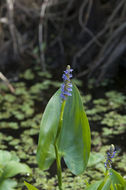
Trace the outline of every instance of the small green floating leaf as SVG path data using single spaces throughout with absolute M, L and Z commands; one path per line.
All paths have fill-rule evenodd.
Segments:
M 10 94 L 6 94 L 4 97 L 4 100 L 10 102 L 14 102 L 16 100 L 15 96 Z
M 32 69 L 28 69 L 24 72 L 24 76 L 23 76 L 26 80 L 30 80 L 34 79 L 35 76 L 34 75 L 32 71 L 30 70 Z

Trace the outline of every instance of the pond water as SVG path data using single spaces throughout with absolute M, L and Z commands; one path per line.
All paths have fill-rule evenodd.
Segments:
M 12 94 L 4 83 L 0 82 L 0 142 L 2 150 L 8 150 L 12 152 L 16 152 L 16 155 L 20 158 L 21 162 L 27 163 L 31 168 L 33 173 L 32 176 L 16 176 L 16 180 L 18 181 L 18 190 L 25 189 L 23 182 L 25 179 L 41 190 L 53 189 L 57 189 L 56 170 L 55 162 L 50 170 L 45 172 L 41 171 L 37 166 L 35 155 L 36 153 L 38 138 L 40 123 L 43 111 L 48 101 L 53 94 L 60 86 L 61 82 L 54 80 L 54 77 L 48 72 L 43 73 L 38 66 L 35 66 L 31 69 L 29 69 L 19 74 L 17 81 L 12 80 L 11 83 L 15 89 L 15 93 Z M 114 160 L 113 167 L 123 175 L 126 175 L 126 140 L 126 97 L 125 88 L 123 88 L 124 83 L 118 83 L 118 78 L 117 81 L 109 81 L 105 80 L 98 88 L 94 87 L 94 80 L 89 80 L 89 84 L 85 86 L 84 80 L 78 81 L 79 80 L 74 80 L 81 92 L 84 105 L 89 121 L 91 127 L 92 141 L 92 151 L 95 156 L 96 153 L 96 165 L 94 164 L 88 168 L 84 174 L 80 176 L 73 176 L 63 163 L 62 164 L 64 172 L 63 173 L 63 182 L 65 186 L 65 189 L 84 189 L 85 186 L 84 179 L 91 181 L 99 179 L 103 176 L 104 169 L 105 153 L 111 144 L 115 144 L 118 150 L 118 154 Z M 98 156 L 102 159 L 97 163 Z

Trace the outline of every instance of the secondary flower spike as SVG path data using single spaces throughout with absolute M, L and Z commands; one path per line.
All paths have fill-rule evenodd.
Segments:
M 72 90 L 72 85 L 70 81 L 70 79 L 72 76 L 72 74 L 71 74 L 73 70 L 73 69 L 70 68 L 70 65 L 68 65 L 66 69 L 66 71 L 64 71 L 64 73 L 62 77 L 64 82 L 63 83 L 61 86 L 61 96 L 62 100 L 67 100 L 65 99 L 69 96 L 72 96 L 71 92 Z
M 107 156 L 105 164 L 106 169 L 109 170 L 111 167 L 112 169 L 112 158 L 114 158 L 116 153 L 116 151 L 114 146 L 113 143 L 110 147 L 109 151 L 107 152 Z

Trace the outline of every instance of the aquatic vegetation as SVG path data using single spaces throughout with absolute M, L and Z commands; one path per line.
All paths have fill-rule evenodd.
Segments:
M 57 164 L 57 170 L 58 182 L 59 190 L 66 189 L 62 184 L 61 161 L 61 157 L 63 157 L 65 162 L 67 166 L 71 171 L 73 173 L 77 175 L 84 171 L 88 161 L 87 156 L 89 157 L 90 147 L 90 134 L 88 122 L 85 113 L 82 115 L 83 110 L 80 103 L 76 103 L 80 101 L 80 98 L 78 92 L 74 84 L 71 84 L 70 79 L 72 77 L 71 72 L 72 71 L 68 65 L 68 67 L 63 76 L 64 82 L 61 87 L 61 89 L 56 92 L 47 105 L 47 106 L 43 115 L 41 125 L 37 153 L 37 159 L 39 166 L 42 170 L 49 169 L 55 159 Z M 94 189 L 104 190 L 102 189 L 110 190 L 121 188 L 125 188 L 126 182 L 117 172 L 111 169 L 112 158 L 114 157 L 116 152 L 113 144 L 107 153 L 107 158 L 105 164 L 106 170 L 104 178 L 98 182 L 90 185 L 86 181 L 87 189 Z M 25 183 L 28 189 L 30 190 L 37 189 L 28 183 Z M 89 163 L 91 163 L 93 159 L 90 157 Z M 84 146 L 86 150 L 80 148 Z M 81 151 L 83 156 L 81 158 Z M 78 126 L 81 126 L 83 130 Z M 86 136 L 83 136 L 85 132 Z M 66 100 L 71 100 L 70 102 Z M 76 129 L 74 132 L 74 127 Z M 81 119 L 84 118 L 84 120 Z M 69 127 L 72 126 L 72 128 Z
M 55 159 L 57 164 L 57 170 L 59 189 L 62 190 L 61 162 L 61 158 L 63 157 L 66 164 L 69 169 L 76 175 L 82 173 L 86 168 L 88 161 L 90 150 L 90 131 L 88 121 L 85 113 L 83 107 L 81 100 L 80 95 L 75 85 L 70 83 L 71 74 L 71 70 L 68 65 L 67 69 L 63 75 L 64 82 L 61 87 L 53 96 L 48 103 L 42 118 L 37 153 L 37 160 L 40 168 L 44 170 L 49 169 Z
M 44 172 L 38 169 L 35 157 L 36 153 L 37 145 L 37 139 L 39 131 L 40 122 L 42 115 L 43 109 L 46 105 L 47 101 L 55 91 L 62 83 L 58 81 L 54 81 L 50 73 L 41 72 L 38 66 L 31 70 L 35 77 L 35 79 L 33 80 L 23 78 L 23 72 L 19 78 L 19 80 L 12 83 L 15 89 L 16 89 L 15 94 L 11 94 L 7 88 L 3 83 L 0 84 L 0 88 L 1 92 L 0 97 L 0 142 L 2 150 L 9 150 L 16 153 L 21 160 L 31 166 L 33 173 L 32 177 L 25 177 L 28 181 L 39 189 L 47 190 L 48 189 L 57 189 L 57 179 L 55 175 L 55 165 L 53 171 Z M 86 91 L 89 93 L 82 96 L 82 100 L 84 103 L 85 110 L 90 122 L 92 133 L 92 146 L 93 154 L 102 154 L 96 156 L 96 161 L 100 157 L 101 159 L 99 163 L 94 164 L 92 163 L 82 175 L 76 176 L 72 175 L 70 171 L 63 167 L 62 177 L 64 186 L 67 190 L 71 189 L 78 190 L 86 188 L 85 180 L 92 182 L 99 180 L 104 176 L 105 169 L 104 164 L 104 159 L 105 153 L 109 148 L 108 144 L 114 143 L 120 147 L 120 152 L 118 156 L 114 158 L 113 168 L 116 168 L 123 175 L 125 175 L 126 170 L 125 133 L 126 122 L 125 117 L 126 108 L 124 99 L 126 98 L 125 94 L 118 90 L 118 91 L 110 89 L 109 91 L 107 88 L 102 96 L 99 95 L 97 99 L 91 91 Z M 16 188 L 19 190 L 23 190 L 23 185 L 24 177 L 20 178 L 17 178 L 18 183 Z M 83 89 L 81 85 L 82 82 L 74 80 L 72 81 Z M 36 84 L 40 84 L 36 87 Z M 120 99 L 119 101 L 115 99 Z M 114 106 L 115 102 L 117 104 Z M 80 93 L 83 95 L 83 92 Z
M 29 174 L 31 173 L 31 169 L 25 164 L 19 162 L 19 158 L 14 154 L 9 153 L 11 152 L 5 151 L 0 150 L 0 190 L 14 190 L 14 189 L 17 184 L 18 183 L 14 180 L 10 179 L 12 177 L 18 174 L 22 174 L 21 173 L 25 174 Z
M 112 144 L 107 152 L 106 162 L 104 163 L 105 165 L 106 171 L 104 175 L 104 178 L 103 179 L 92 184 L 91 185 L 87 184 L 87 188 L 84 189 L 87 190 L 114 190 L 112 189 L 116 190 L 120 190 L 120 189 L 124 190 L 126 187 L 126 182 L 122 176 L 114 170 L 112 168 L 112 160 L 115 156 L 116 152 L 114 145 Z

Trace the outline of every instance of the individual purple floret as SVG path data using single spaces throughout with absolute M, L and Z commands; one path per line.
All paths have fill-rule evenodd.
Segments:
M 64 71 L 64 73 L 62 77 L 64 82 L 61 86 L 61 96 L 62 100 L 67 100 L 65 99 L 69 96 L 72 96 L 71 92 L 72 90 L 72 85 L 70 81 L 70 79 L 72 76 L 71 72 L 74 70 L 69 68 L 71 67 L 68 65 L 66 69 L 66 71 Z
M 113 143 L 110 147 L 109 151 L 107 153 L 106 162 L 104 163 L 107 171 L 108 170 L 111 168 L 112 168 L 112 158 L 114 158 L 116 153 L 116 151 L 114 146 Z M 110 174 L 111 176 L 111 173 Z

